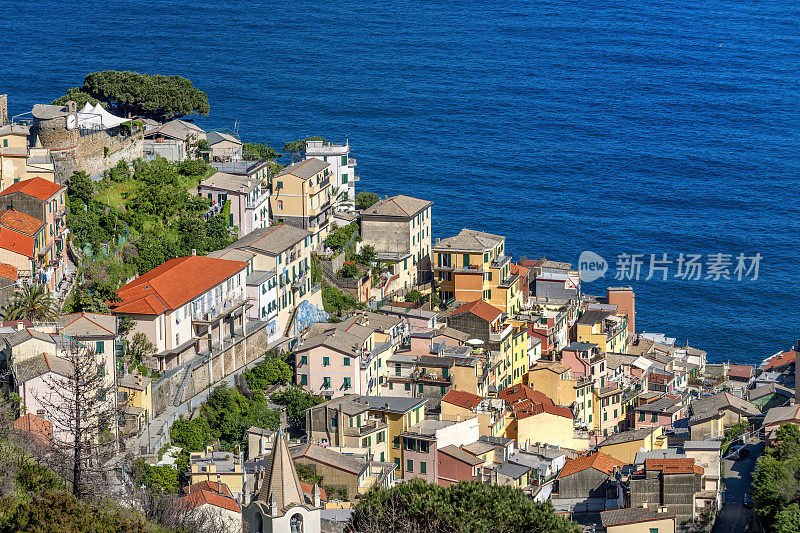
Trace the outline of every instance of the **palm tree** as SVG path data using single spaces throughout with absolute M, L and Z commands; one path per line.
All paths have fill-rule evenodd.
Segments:
M 37 284 L 32 284 L 26 286 L 12 297 L 2 311 L 4 320 L 21 320 L 26 319 L 32 321 L 45 321 L 54 320 L 58 315 L 58 305 L 51 295 L 45 292 L 44 286 Z

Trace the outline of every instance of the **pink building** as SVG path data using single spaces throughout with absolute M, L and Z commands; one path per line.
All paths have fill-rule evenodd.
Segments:
M 459 447 L 448 445 L 438 450 L 437 465 L 437 483 L 442 486 L 448 486 L 463 481 L 480 481 L 483 460 Z
M 67 414 L 68 410 L 66 404 L 71 401 L 67 394 L 69 381 L 72 370 L 71 362 L 56 356 L 42 353 L 13 365 L 12 373 L 16 388 L 21 400 L 21 406 L 27 412 L 46 420 L 52 424 L 52 435 L 54 439 L 61 442 L 68 443 L 73 440 L 73 435 L 70 430 L 71 424 Z
M 656 400 L 636 407 L 634 411 L 634 419 L 635 429 L 639 429 L 660 426 L 666 429 L 672 428 L 675 422 L 685 416 L 685 407 L 680 397 L 664 396 Z

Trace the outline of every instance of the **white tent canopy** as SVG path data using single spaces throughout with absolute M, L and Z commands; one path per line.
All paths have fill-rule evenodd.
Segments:
M 123 123 L 128 121 L 128 119 L 118 117 L 110 113 L 102 107 L 99 103 L 92 107 L 87 101 L 78 113 L 78 124 L 80 128 L 95 129 L 105 129 L 118 126 Z

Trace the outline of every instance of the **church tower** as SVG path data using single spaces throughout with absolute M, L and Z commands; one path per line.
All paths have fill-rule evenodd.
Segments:
M 243 521 L 248 524 L 250 533 L 320 533 L 321 525 L 319 487 L 315 485 L 311 497 L 304 494 L 292 459 L 288 447 L 288 443 L 282 429 L 279 429 L 266 470 L 257 474 L 257 496 L 244 510 Z

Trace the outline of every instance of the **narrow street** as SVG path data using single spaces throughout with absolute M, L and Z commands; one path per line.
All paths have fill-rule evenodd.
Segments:
M 744 531 L 750 519 L 751 510 L 744 507 L 744 495 L 748 492 L 756 462 L 764 448 L 764 444 L 760 442 L 745 445 L 750 452 L 748 457 L 738 461 L 724 459 L 724 475 L 725 497 L 721 512 L 716 522 L 714 529 L 714 533 L 739 533 Z

